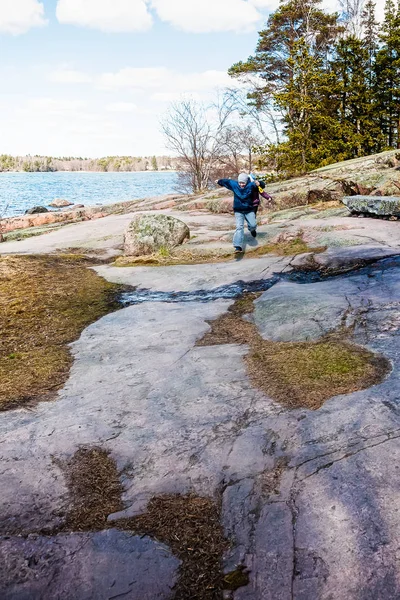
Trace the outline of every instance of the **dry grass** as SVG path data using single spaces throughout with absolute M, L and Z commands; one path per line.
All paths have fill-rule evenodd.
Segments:
M 245 359 L 250 378 L 256 386 L 263 390 L 266 394 L 289 408 L 306 407 L 310 409 L 319 409 L 327 399 L 342 394 L 348 394 L 371 386 L 380 382 L 388 372 L 389 366 L 385 358 L 377 356 L 362 348 L 344 341 L 334 340 L 326 340 L 318 342 L 286 343 L 274 343 L 258 340 Z
M 299 236 L 293 239 L 281 241 L 273 244 L 269 244 L 262 246 L 260 246 L 255 250 L 251 252 L 251 256 L 260 256 L 266 254 L 273 254 L 281 256 L 293 256 L 306 253 L 320 253 L 326 251 L 326 246 L 322 247 L 310 247 L 304 240 L 302 236 Z
M 210 250 L 208 251 L 174 250 L 167 256 L 159 253 L 145 256 L 133 257 L 119 257 L 114 261 L 114 266 L 123 267 L 146 266 L 165 266 L 191 264 L 200 264 L 222 262 L 233 258 L 233 249 L 230 251 L 216 251 Z
M 72 503 L 64 528 L 68 531 L 93 531 L 106 529 L 108 515 L 123 509 L 121 497 L 123 491 L 115 463 L 106 451 L 100 448 L 95 447 L 90 449 L 80 448 L 70 461 L 62 465 L 64 472 Z
M 174 600 L 220 600 L 222 596 L 222 589 L 226 587 L 222 570 L 222 555 L 227 546 L 220 520 L 220 503 L 208 498 L 199 497 L 195 495 L 166 495 L 153 498 L 148 505 L 146 513 L 133 518 L 123 519 L 107 523 L 107 515 L 124 509 L 121 500 L 122 488 L 115 463 L 106 451 L 96 448 L 80 449 L 69 462 L 62 464 L 71 498 L 71 507 L 62 531 L 94 531 L 114 527 L 140 535 L 147 535 L 166 544 L 182 562 L 179 579 L 174 590 Z M 244 585 L 242 577 L 235 584 Z
M 193 251 L 185 249 L 177 249 L 172 251 L 168 256 L 159 253 L 146 256 L 132 257 L 119 257 L 114 261 L 114 266 L 123 267 L 146 266 L 165 266 L 191 264 L 200 264 L 226 262 L 228 260 L 236 260 L 233 249 L 228 251 L 224 250 L 201 250 Z M 272 244 L 261 245 L 255 248 L 247 247 L 246 251 L 243 258 L 252 258 L 268 254 L 273 254 L 281 256 L 287 256 L 313 252 L 318 253 L 325 251 L 327 247 L 310 248 L 300 235 L 297 238 Z
M 328 210 L 336 208 L 343 208 L 344 206 L 342 202 L 338 200 L 330 200 L 328 201 L 323 201 L 315 203 L 312 203 L 307 205 L 308 207 L 322 212 Z
M 118 526 L 124 529 L 151 536 L 168 545 L 175 556 L 179 558 L 182 562 L 179 579 L 174 590 L 174 600 L 221 600 L 224 586 L 224 580 L 222 572 L 222 555 L 227 546 L 220 520 L 220 505 L 209 498 L 205 498 L 192 495 L 167 495 L 154 498 L 149 502 L 146 513 L 137 517 L 118 522 Z
M 262 294 L 260 293 L 250 293 L 244 295 L 236 300 L 229 308 L 227 312 L 215 320 L 211 321 L 207 321 L 211 328 L 209 332 L 205 333 L 203 337 L 196 342 L 196 346 L 205 346 L 229 344 L 248 344 L 257 334 L 254 324 L 241 318 L 244 315 L 252 312 L 254 308 L 254 300 Z
M 215 320 L 209 322 L 211 328 L 196 345 L 210 345 L 236 343 L 250 345 L 249 353 L 245 358 L 248 374 L 254 386 L 262 390 L 270 397 L 289 408 L 305 407 L 314 410 L 320 408 L 326 400 L 340 394 L 347 394 L 358 390 L 365 389 L 382 381 L 390 370 L 390 364 L 384 357 L 379 356 L 340 337 L 328 337 L 316 342 L 307 342 L 295 343 L 266 341 L 261 337 L 253 323 L 242 319 L 243 315 L 252 311 L 254 307 L 253 303 L 258 294 L 252 294 L 237 300 L 227 313 Z
M 115 292 L 120 287 L 107 282 L 85 266 L 87 259 L 45 256 L 7 256 L 0 259 L 0 410 L 8 409 L 48 397 L 64 384 L 72 361 L 67 344 L 75 340 L 86 326 L 115 308 Z

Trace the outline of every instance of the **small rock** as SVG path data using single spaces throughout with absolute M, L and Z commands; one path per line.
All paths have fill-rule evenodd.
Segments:
M 42 206 L 35 206 L 25 211 L 25 214 L 34 214 L 45 213 L 49 212 L 48 209 Z
M 190 239 L 190 231 L 187 225 L 181 220 L 165 215 L 142 215 L 133 220 L 130 224 L 125 234 L 124 243 L 125 256 L 137 256 L 153 254 L 161 249 L 168 250 L 183 243 L 186 240 Z
M 65 199 L 55 198 L 50 204 L 49 202 L 49 206 L 56 208 L 61 208 L 69 206 L 73 206 L 71 205 L 75 204 Z

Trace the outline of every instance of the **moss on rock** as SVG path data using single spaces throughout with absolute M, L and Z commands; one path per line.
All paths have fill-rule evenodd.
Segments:
M 249 352 L 245 358 L 248 374 L 254 386 L 264 391 L 268 396 L 289 408 L 305 407 L 311 409 L 319 409 L 326 400 L 340 394 L 346 394 L 369 387 L 382 381 L 391 368 L 388 360 L 342 338 L 327 337 L 317 342 L 275 342 L 264 340 L 253 323 L 241 317 L 255 308 L 253 302 L 261 294 L 249 294 L 237 300 L 224 315 L 209 323 L 211 329 L 198 341 L 197 345 L 210 345 L 236 343 L 249 345 Z

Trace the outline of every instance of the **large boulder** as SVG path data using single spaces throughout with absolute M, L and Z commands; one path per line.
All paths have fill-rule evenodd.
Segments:
M 27 215 L 34 214 L 45 213 L 49 212 L 48 209 L 42 206 L 35 206 L 25 211 L 25 214 L 29 214 Z
M 49 206 L 56 208 L 61 208 L 71 206 L 73 205 L 73 203 L 65 199 L 57 198 L 50 203 L 49 202 Z
M 367 196 L 358 195 L 354 196 L 347 196 L 343 198 L 343 202 L 352 213 L 359 214 L 371 214 L 384 217 L 400 217 L 400 197 L 379 196 Z
M 125 234 L 124 245 L 125 255 L 130 256 L 137 256 L 153 254 L 161 249 L 169 250 L 181 244 L 190 238 L 190 231 L 187 225 L 182 221 L 172 217 L 163 215 L 142 215 L 133 220 L 130 224 Z

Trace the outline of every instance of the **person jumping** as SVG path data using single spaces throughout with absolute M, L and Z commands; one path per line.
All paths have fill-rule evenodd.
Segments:
M 236 222 L 236 230 L 233 239 L 233 245 L 236 253 L 243 253 L 244 231 L 244 224 L 246 220 L 251 235 L 255 238 L 257 235 L 257 225 L 256 216 L 253 205 L 253 201 L 256 190 L 258 194 L 259 181 L 250 181 L 249 175 L 245 173 L 241 173 L 237 181 L 230 179 L 220 179 L 215 182 L 219 186 L 224 187 L 233 192 L 234 196 L 234 202 L 233 206 Z

